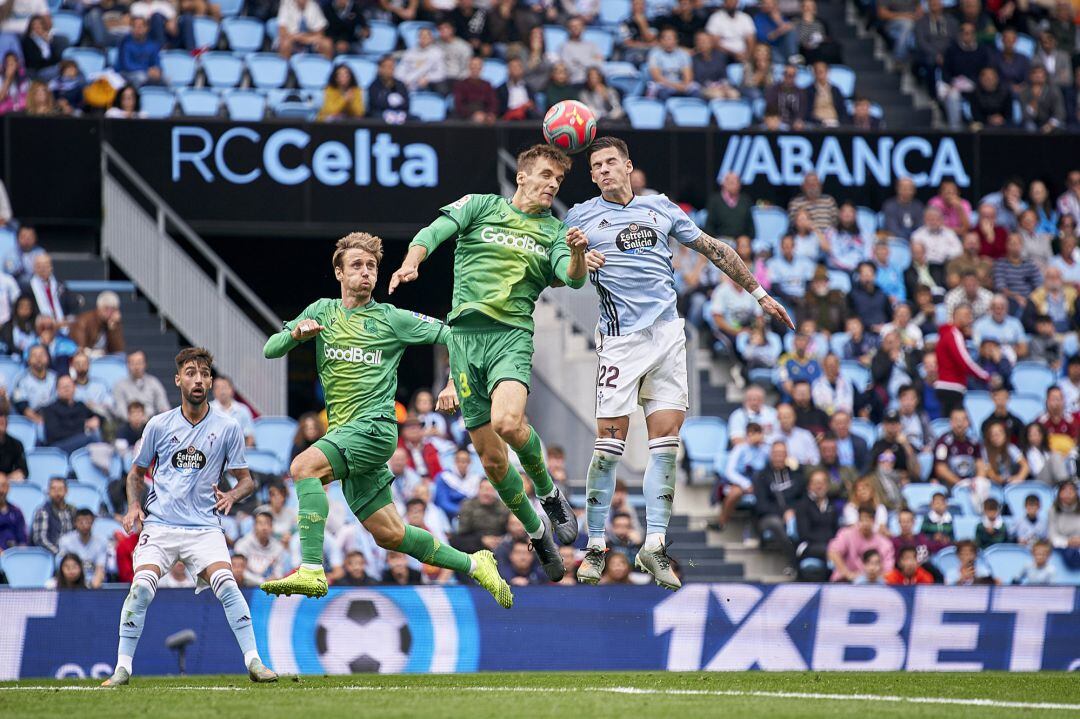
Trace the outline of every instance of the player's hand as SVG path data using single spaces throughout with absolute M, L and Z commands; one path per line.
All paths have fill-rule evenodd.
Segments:
M 318 322 L 310 319 L 305 319 L 300 321 L 291 333 L 292 338 L 297 341 L 303 341 L 314 337 L 326 328 Z
M 606 258 L 604 254 L 597 250 L 589 250 L 585 255 L 585 261 L 588 272 L 595 272 L 606 264 Z
M 137 521 L 141 525 L 146 518 L 140 506 L 136 505 L 132 505 L 122 519 L 122 525 L 126 534 L 132 534 Z
M 576 227 L 572 227 L 567 230 L 566 241 L 572 251 L 583 252 L 588 248 L 588 238 L 580 228 Z
M 389 283 L 388 294 L 393 294 L 397 286 L 402 283 L 412 282 L 418 278 L 418 266 L 403 264 L 398 270 L 393 273 Z
M 780 303 L 770 296 L 767 295 L 758 302 L 762 309 L 766 314 L 786 324 L 791 330 L 795 330 L 795 325 L 784 308 Z
M 456 388 L 453 382 L 449 382 L 445 388 L 440 392 L 437 399 L 436 408 L 439 411 L 448 414 L 452 414 L 456 412 L 460 406 Z
M 220 488 L 215 487 L 215 495 L 216 501 L 215 508 L 224 515 L 228 515 L 237 498 L 233 491 L 226 492 L 222 492 Z

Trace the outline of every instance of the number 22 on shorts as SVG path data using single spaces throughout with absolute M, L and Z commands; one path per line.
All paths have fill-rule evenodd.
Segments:
M 620 376 L 620 369 L 616 366 L 607 366 L 601 365 L 599 369 L 597 387 L 617 388 L 615 382 Z

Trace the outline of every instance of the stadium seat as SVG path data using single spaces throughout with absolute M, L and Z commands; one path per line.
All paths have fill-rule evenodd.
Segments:
M 851 291 L 852 286 L 850 273 L 842 270 L 828 270 L 829 282 L 829 288 L 834 289 L 846 295 Z M 833 338 L 838 334 L 843 334 L 843 343 L 847 340 L 847 333 L 834 333 Z
M 631 14 L 631 4 L 630 0 L 601 0 L 599 10 L 598 18 L 600 23 L 609 26 L 617 27 L 629 18 Z
M 227 17 L 222 22 L 221 27 L 229 47 L 233 52 L 246 54 L 261 51 L 265 38 L 265 23 L 253 18 L 243 17 Z
M 1025 394 L 1018 394 L 1012 396 L 1009 401 L 1008 406 L 1009 410 L 1026 424 L 1033 422 L 1044 412 L 1045 404 L 1044 400 L 1038 397 Z
M 604 77 L 610 81 L 612 77 L 633 77 L 638 80 L 641 74 L 637 67 L 632 63 L 624 61 L 608 61 L 603 63 L 601 69 Z
M 274 475 L 282 475 L 286 473 L 288 466 L 283 466 L 280 457 L 276 452 L 266 449 L 248 449 L 245 453 L 245 457 L 248 463 L 249 469 L 253 472 Z
M 175 95 L 169 88 L 158 86 L 144 86 L 139 90 L 140 102 L 140 108 L 147 118 L 156 119 L 166 118 L 172 115 L 176 104 Z
M 214 117 L 219 114 L 220 98 L 216 92 L 207 89 L 185 88 L 178 91 L 178 98 L 181 110 L 184 115 L 196 117 Z
M 691 469 L 691 483 L 704 483 L 711 482 L 711 474 L 715 471 L 714 462 L 718 448 L 727 444 L 727 426 L 721 419 L 714 417 L 689 417 L 684 424 L 680 434 Z
M 232 18 L 237 16 L 243 11 L 244 0 L 216 0 L 223 18 Z
M 273 107 L 275 117 L 283 119 L 290 119 L 306 121 L 310 121 L 314 120 L 318 112 L 318 108 L 311 102 L 287 100 L 279 103 Z
M 872 422 L 864 418 L 856 417 L 851 420 L 851 433 L 860 437 L 866 442 L 868 448 L 873 446 L 877 440 L 878 432 L 877 426 Z
M 99 538 L 107 542 L 112 542 L 117 532 L 123 533 L 122 524 L 111 517 L 96 517 L 91 530 L 92 536 Z
M 582 40 L 593 43 L 598 48 L 603 59 L 606 60 L 611 57 L 615 47 L 615 37 L 608 30 L 596 27 L 590 27 L 585 29 L 582 35 Z
M 568 38 L 568 31 L 563 25 L 543 25 L 544 47 L 548 54 L 557 54 Z
M 705 101 L 697 98 L 681 97 L 667 99 L 665 109 L 670 116 L 674 125 L 681 127 L 703 128 L 709 126 L 710 122 L 709 108 Z
M 1027 564 L 1031 562 L 1031 554 L 1028 548 L 1018 544 L 1004 543 L 990 546 L 984 551 L 984 556 L 991 569 L 993 576 L 1003 584 L 1010 584 L 1017 579 Z
M 106 66 L 106 55 L 101 51 L 94 48 L 82 47 L 68 47 L 63 51 L 62 58 L 74 61 L 83 75 L 88 77 L 93 74 L 103 71 Z
M 1044 517 L 1048 516 L 1049 510 L 1055 498 L 1055 491 L 1047 485 L 1036 481 L 1026 481 L 1020 483 L 1008 485 L 1003 490 L 1005 504 L 1008 506 L 1012 517 L 1019 518 L 1025 514 L 1024 504 L 1027 496 L 1034 494 L 1040 498 L 1040 516 Z
M 850 67 L 843 65 L 831 65 L 828 71 L 828 78 L 829 82 L 837 87 L 845 98 L 851 98 L 854 94 L 856 79 L 856 74 Z
M 726 68 L 726 75 L 728 80 L 733 86 L 738 87 L 742 85 L 744 77 L 744 66 L 740 63 L 729 63 Z
M 120 478 L 122 472 L 120 458 L 114 455 L 110 465 L 110 469 L 108 473 L 101 470 L 92 460 L 90 452 L 87 448 L 81 448 L 71 454 L 68 461 L 79 483 L 89 486 L 93 486 L 102 491 L 106 490 L 110 481 Z
M 948 546 L 938 551 L 930 560 L 945 577 L 959 569 L 959 560 L 956 554 L 956 550 L 955 546 Z
M 166 50 L 161 52 L 159 56 L 164 79 L 172 87 L 184 87 L 192 85 L 196 76 L 197 64 L 195 60 L 186 50 Z
M 68 458 L 64 451 L 53 447 L 41 447 L 26 451 L 26 456 L 29 473 L 29 481 L 41 489 L 46 489 L 50 480 L 54 477 L 67 477 L 69 473 L 69 465 Z
M 246 58 L 246 63 L 249 76 L 254 87 L 261 90 L 269 90 L 283 87 L 288 79 L 289 66 L 288 62 L 276 53 L 253 53 Z
M 933 454 L 929 452 L 923 452 L 918 455 L 918 459 L 920 472 L 920 477 L 923 482 L 929 481 L 933 470 L 934 460 Z
M 608 84 L 618 91 L 623 100 L 641 95 L 645 86 L 639 72 L 631 75 L 617 75 L 607 78 Z M 543 103 L 538 101 L 538 104 L 543 105 Z
M 834 332 L 829 339 L 829 343 L 830 351 L 840 357 L 843 355 L 843 349 L 847 342 L 848 342 L 849 336 L 847 332 Z M 832 278 L 830 274 L 830 287 L 832 287 Z M 847 279 L 850 285 L 850 278 Z
M 969 391 L 964 398 L 964 407 L 968 413 L 972 426 L 980 428 L 984 420 L 992 414 L 994 410 L 993 402 L 989 395 L 985 393 L 977 393 Z
M 283 467 L 288 467 L 291 459 L 291 450 L 297 427 L 297 422 L 289 417 L 266 416 L 256 419 L 254 423 L 256 448 L 268 450 L 277 455 Z
M 1053 371 L 1045 364 L 1032 361 L 1022 361 L 1017 363 L 1011 376 L 1012 385 L 1019 392 L 1044 398 L 1048 388 L 1056 384 L 1056 378 Z
M 426 28 L 435 34 L 435 27 L 434 23 L 427 21 L 404 21 L 399 24 L 398 29 L 399 34 L 406 48 L 410 49 L 416 46 L 418 42 L 418 37 L 421 30 Z
M 930 421 L 931 431 L 935 441 L 946 433 L 950 431 L 951 427 L 949 418 L 944 417 L 940 417 Z
M 447 113 L 446 103 L 442 96 L 431 92 L 415 92 L 410 95 L 410 105 L 409 114 L 424 122 L 440 122 L 446 119 Z
M 391 52 L 396 48 L 398 36 L 396 28 L 392 23 L 381 21 L 370 21 L 369 26 L 369 36 L 362 42 L 361 49 L 365 55 L 378 57 Z
M 0 380 L 10 396 L 12 387 L 19 374 L 23 371 L 24 367 L 19 361 L 7 355 L 0 356 Z
M 67 40 L 71 46 L 77 46 L 81 38 L 83 27 L 83 21 L 81 15 L 75 12 L 65 11 L 60 11 L 52 14 L 52 31 L 57 35 Z
M 856 207 L 856 222 L 864 242 L 869 247 L 874 242 L 877 235 L 878 223 L 877 213 L 869 208 L 862 206 Z
M 1032 36 L 1022 33 L 1018 33 L 1015 45 L 1015 50 L 1017 54 L 1022 55 L 1030 59 L 1035 53 L 1037 49 L 1037 42 Z M 995 44 L 998 51 L 1002 50 L 1003 44 L 1001 34 L 995 34 Z
M 1055 580 L 1057 584 L 1071 585 L 1075 586 L 1080 585 L 1080 569 L 1071 569 L 1065 562 L 1061 551 L 1054 551 L 1051 556 L 1050 565 L 1055 569 Z
M 266 107 L 266 98 L 258 91 L 238 89 L 240 90 L 230 90 L 225 93 L 223 98 L 229 118 L 236 121 L 251 122 L 261 121 L 265 115 Z
M 35 448 L 37 441 L 37 425 L 31 420 L 20 415 L 10 415 L 8 418 L 7 434 L 21 443 L 25 453 Z
M 709 105 L 721 130 L 735 131 L 745 129 L 753 123 L 753 112 L 751 106 L 743 100 L 713 100 Z
M 268 19 L 265 23 L 265 31 L 266 37 L 270 39 L 272 49 L 277 49 L 279 36 L 278 29 L 277 18 L 276 16 Z
M 841 374 L 850 380 L 855 390 L 860 392 L 865 390 L 870 383 L 870 371 L 856 360 L 843 360 L 841 363 Z
M 53 555 L 46 549 L 38 547 L 14 547 L 3 552 L 0 556 L 0 567 L 6 576 L 8 584 L 13 588 L 44 588 L 48 580 L 53 576 L 55 569 Z
M 624 99 L 623 105 L 632 127 L 636 129 L 661 129 L 664 125 L 666 112 L 663 103 L 654 99 L 638 97 Z
M 959 485 L 952 488 L 950 506 L 955 506 L 957 510 L 954 515 L 958 513 L 967 516 L 977 517 L 981 516 L 982 511 L 981 507 L 976 508 L 973 502 L 971 488 L 965 485 Z M 1002 489 L 995 485 L 991 485 L 988 494 L 988 496 L 996 499 L 1003 503 L 1004 497 Z
M 321 55 L 313 54 L 297 54 L 290 59 L 290 65 L 300 87 L 306 90 L 324 90 L 329 82 L 332 65 L 330 61 Z
M 901 273 L 909 267 L 911 263 L 911 253 L 910 246 L 906 241 L 900 240 L 889 240 L 889 265 Z
M 67 503 L 78 509 L 89 509 L 97 514 L 103 503 L 103 496 L 99 488 L 90 484 L 86 484 L 79 482 L 68 482 L 68 491 L 66 499 Z
M 954 537 L 956 541 L 970 540 L 974 540 L 976 530 L 981 521 L 981 517 L 958 515 L 954 514 L 953 523 Z
M 33 516 L 37 509 L 47 501 L 47 496 L 44 491 L 34 484 L 28 483 L 13 483 L 9 488 L 7 499 L 8 503 L 19 508 L 22 513 L 29 533 L 33 520 Z
M 498 88 L 506 83 L 508 72 L 505 64 L 502 60 L 494 59 L 486 59 L 483 63 L 483 68 L 481 72 L 481 77 L 489 83 L 494 88 Z
M 217 21 L 209 17 L 201 16 L 197 16 L 193 18 L 193 31 L 196 48 L 208 48 L 212 50 L 217 46 L 220 35 L 220 27 Z
M 755 231 L 755 241 L 763 248 L 775 252 L 779 250 L 780 241 L 790 225 L 786 211 L 780 207 L 770 206 L 766 207 L 754 206 L 751 210 Z
M 204 74 L 208 83 L 212 88 L 221 89 L 233 88 L 239 85 L 244 73 L 244 64 L 242 60 L 230 53 L 222 51 L 207 52 L 200 56 L 200 63 Z
M 947 489 L 943 485 L 920 483 L 910 483 L 902 488 L 902 494 L 906 507 L 916 513 L 925 513 L 929 506 L 932 497 L 937 494 L 948 495 Z
M 377 67 L 376 63 L 363 57 L 356 55 L 342 55 L 335 58 L 335 65 L 340 64 L 344 64 L 348 66 L 357 82 L 358 86 L 364 89 L 368 88 L 375 79 L 377 75 Z
M 123 357 L 111 356 L 105 356 L 93 360 L 90 367 L 89 374 L 90 379 L 101 383 L 111 392 L 116 382 L 128 376 L 126 361 Z

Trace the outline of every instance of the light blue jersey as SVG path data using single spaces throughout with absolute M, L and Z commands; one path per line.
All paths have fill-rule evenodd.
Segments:
M 212 408 L 198 424 L 192 425 L 183 414 L 181 408 L 176 408 L 152 418 L 145 427 L 141 447 L 133 464 L 146 469 L 154 465 L 153 482 L 145 503 L 146 522 L 181 527 L 221 527 L 220 518 L 215 509 L 216 500 L 214 490 L 225 471 L 247 468 L 243 434 L 236 420 Z
M 590 250 L 599 250 L 607 258 L 604 267 L 590 275 L 600 297 L 599 331 L 606 336 L 624 335 L 648 328 L 658 321 L 677 320 L 675 281 L 671 250 L 668 243 L 670 236 L 685 245 L 697 239 L 702 232 L 682 210 L 663 194 L 647 196 L 636 196 L 625 206 L 598 197 L 573 206 L 565 219 L 567 227 L 579 227 L 588 236 Z

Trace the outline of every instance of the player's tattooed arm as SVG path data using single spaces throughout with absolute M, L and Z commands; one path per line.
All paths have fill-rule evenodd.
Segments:
M 708 258 L 713 264 L 747 292 L 753 294 L 761 286 L 733 247 L 703 232 L 688 246 Z M 762 311 L 794 330 L 794 325 L 787 312 L 781 304 L 767 294 L 758 299 Z
M 136 521 L 141 523 L 145 518 L 141 505 L 143 491 L 145 487 L 145 480 L 146 468 L 134 465 L 127 476 L 126 483 L 126 488 L 128 504 L 128 512 L 123 516 L 122 524 L 125 532 L 129 534 L 133 531 Z

